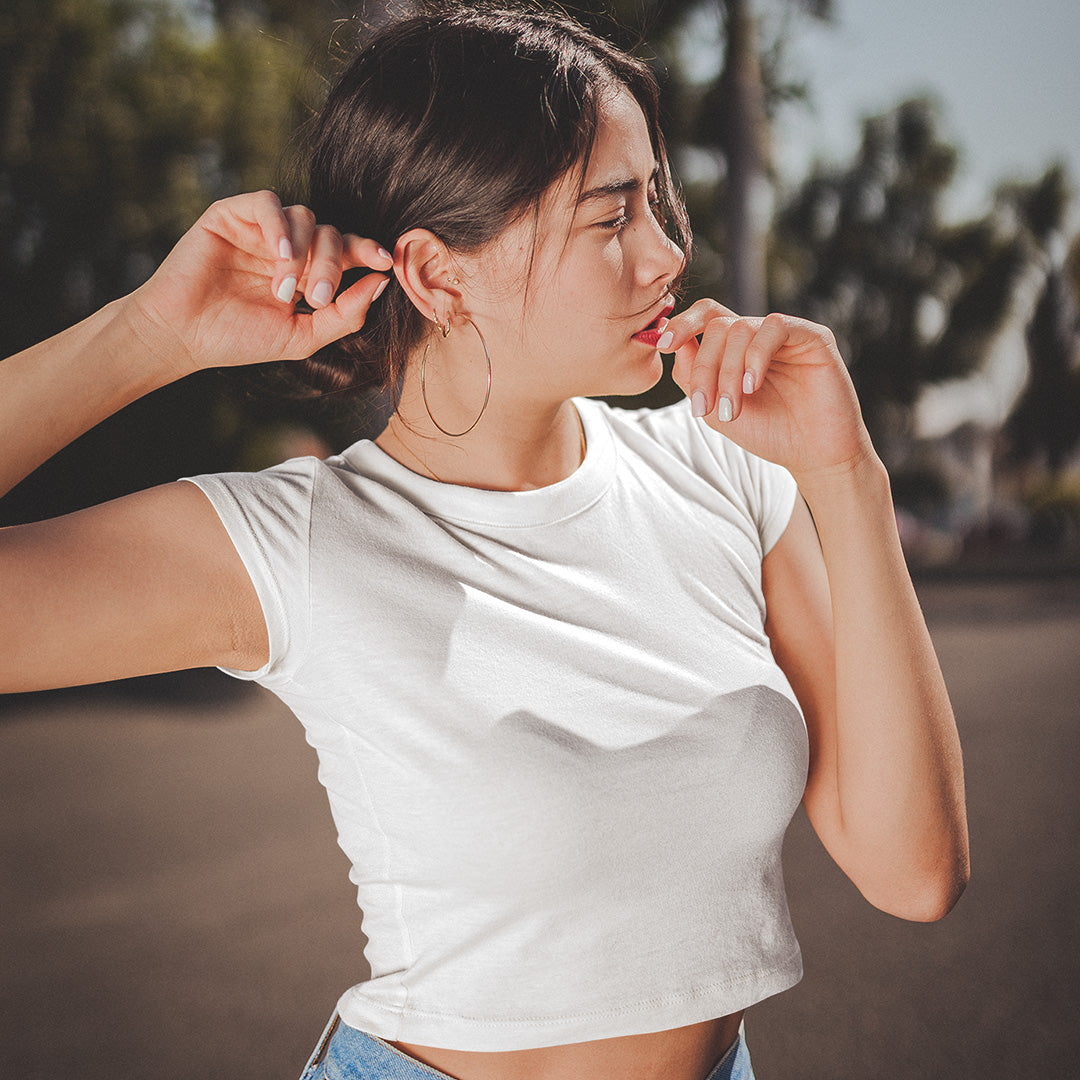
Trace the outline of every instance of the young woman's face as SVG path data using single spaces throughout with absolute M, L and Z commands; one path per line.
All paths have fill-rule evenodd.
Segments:
M 583 182 L 575 169 L 544 197 L 536 223 L 530 214 L 507 230 L 477 258 L 475 272 L 483 281 L 477 292 L 476 320 L 489 342 L 498 378 L 512 378 L 514 390 L 531 398 L 558 401 L 574 395 L 636 394 L 652 387 L 663 371 L 654 338 L 635 337 L 674 307 L 667 289 L 683 265 L 683 254 L 655 218 L 655 159 L 644 115 L 629 91 L 612 91 L 601 109 L 599 130 Z

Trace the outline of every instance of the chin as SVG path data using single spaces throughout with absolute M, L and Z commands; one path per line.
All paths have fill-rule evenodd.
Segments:
M 664 368 L 660 353 L 655 350 L 644 355 L 640 345 L 635 350 L 636 355 L 622 357 L 619 367 L 608 371 L 598 379 L 590 388 L 577 391 L 575 396 L 594 397 L 635 396 L 645 393 L 658 383 L 663 376 Z
M 639 395 L 646 392 L 656 385 L 662 377 L 664 372 L 663 362 L 660 353 L 654 350 L 647 361 L 634 366 L 628 373 L 625 381 L 629 384 L 629 388 L 610 392 L 625 396 Z

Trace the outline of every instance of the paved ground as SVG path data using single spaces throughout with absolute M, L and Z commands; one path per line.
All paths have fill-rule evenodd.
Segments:
M 198 679 L 0 700 L 0 1076 L 105 1080 L 274 1080 L 295 1078 L 340 990 L 363 969 L 356 911 L 309 750 L 295 722 L 267 694 Z M 1077 770 L 1080 741 L 1080 581 L 926 584 L 920 589 L 954 699 L 966 752 L 975 877 L 960 905 L 942 924 L 906 924 L 871 909 L 833 867 L 800 817 L 790 832 L 786 864 L 791 903 L 808 971 L 801 985 L 753 1010 L 747 1031 L 760 1080 L 861 1080 L 1073 1077 L 1080 1059 L 1080 943 Z

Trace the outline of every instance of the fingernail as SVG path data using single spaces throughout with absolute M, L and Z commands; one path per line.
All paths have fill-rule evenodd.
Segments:
M 657 342 L 657 348 L 661 351 L 665 351 L 669 349 L 673 343 L 674 337 L 673 333 L 670 331 L 665 331 L 660 337 Z
M 696 418 L 700 418 L 705 416 L 707 411 L 707 400 L 704 392 L 700 390 L 695 390 L 691 398 L 692 415 Z
M 311 300 L 314 305 L 323 306 L 329 304 L 333 297 L 333 284 L 328 280 L 320 280 L 313 289 L 311 295 Z
M 275 295 L 279 301 L 286 302 L 291 301 L 295 293 L 297 281 L 296 277 L 290 275 L 281 282 Z
M 732 402 L 726 397 L 722 396 L 718 402 L 717 413 L 718 420 L 722 422 L 728 422 L 732 420 L 733 412 Z
M 378 254 L 384 258 L 384 259 L 393 262 L 393 256 L 387 250 L 380 246 L 378 249 Z
M 747 370 L 744 374 L 742 386 L 744 394 L 753 394 L 755 387 L 755 382 L 753 373 Z
M 286 237 L 282 237 L 279 241 L 279 257 L 284 260 L 291 260 L 293 256 L 292 246 L 290 240 Z
M 380 296 L 385 289 L 389 282 L 389 278 L 384 278 L 378 286 L 372 295 L 372 302 Z

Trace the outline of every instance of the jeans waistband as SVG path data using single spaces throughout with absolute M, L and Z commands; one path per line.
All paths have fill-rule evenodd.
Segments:
M 419 1061 L 381 1039 L 348 1026 L 335 1014 L 326 1028 L 299 1080 L 452 1080 L 448 1075 Z M 704 1080 L 754 1080 L 749 1054 L 741 1029 L 735 1041 Z

